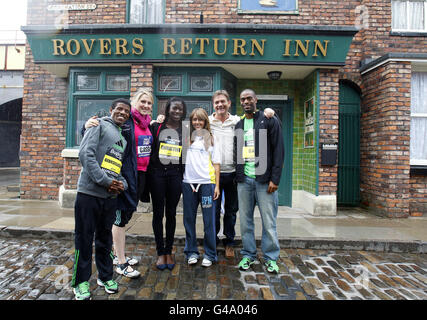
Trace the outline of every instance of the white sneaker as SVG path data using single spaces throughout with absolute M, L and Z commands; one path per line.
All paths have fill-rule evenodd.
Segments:
M 189 258 L 188 261 L 188 265 L 192 265 L 197 263 L 198 262 L 198 258 L 194 256 L 193 256 Z
M 126 261 L 126 263 L 127 263 L 131 266 L 137 265 L 140 262 L 137 259 L 128 257 L 125 257 Z M 118 265 L 119 263 L 118 257 L 116 256 L 114 256 L 113 263 L 113 265 Z
M 202 262 L 202 266 L 205 267 L 210 267 L 212 265 L 212 261 L 211 261 L 206 258 L 204 258 Z
M 116 270 L 117 273 L 122 275 L 126 277 L 134 279 L 139 277 L 140 276 L 140 272 L 134 269 L 127 263 L 126 263 L 122 265 L 118 265 L 115 270 Z

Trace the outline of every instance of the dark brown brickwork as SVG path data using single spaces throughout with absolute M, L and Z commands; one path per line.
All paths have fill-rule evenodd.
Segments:
M 427 216 L 427 177 L 424 175 L 411 174 L 410 181 L 410 216 L 423 216 L 425 213 Z
M 339 83 L 338 70 L 320 70 L 319 75 L 319 147 L 323 143 L 338 143 L 338 129 L 339 99 Z M 319 195 L 336 195 L 337 187 L 337 166 L 319 166 Z M 321 153 L 319 149 L 319 163 L 321 163 Z
M 391 217 L 405 217 L 409 216 L 410 187 L 409 182 L 410 160 L 409 154 L 410 126 L 410 100 L 411 78 L 411 65 L 407 62 L 390 62 L 379 67 L 363 76 L 363 88 L 361 126 L 361 196 L 363 204 Z

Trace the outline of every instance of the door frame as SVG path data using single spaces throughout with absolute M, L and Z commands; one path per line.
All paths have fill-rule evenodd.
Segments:
M 281 178 L 278 191 L 279 205 L 292 207 L 292 199 L 293 155 L 293 99 L 289 99 L 288 95 L 257 95 L 258 105 L 263 109 L 270 104 L 279 103 L 282 111 L 282 117 L 280 120 L 282 127 L 285 154 Z

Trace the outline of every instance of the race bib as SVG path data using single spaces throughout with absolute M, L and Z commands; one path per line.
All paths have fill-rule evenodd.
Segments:
M 151 135 L 141 135 L 143 136 L 138 136 L 137 155 L 140 158 L 145 157 L 149 157 L 151 153 L 151 147 L 153 139 Z
M 122 161 L 123 153 L 117 150 L 113 147 L 106 153 L 103 160 L 101 164 L 101 168 L 108 174 L 114 177 L 116 177 L 120 175 L 122 165 Z
M 182 147 L 182 146 L 166 143 L 161 142 L 163 143 L 160 143 L 159 152 L 159 158 L 167 158 L 172 160 L 177 160 L 181 157 Z

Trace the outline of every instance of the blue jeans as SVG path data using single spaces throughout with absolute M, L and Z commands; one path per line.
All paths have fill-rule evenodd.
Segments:
M 216 246 L 215 212 L 215 202 L 213 200 L 215 185 L 213 184 L 201 184 L 199 188 L 198 192 L 194 192 L 189 183 L 182 183 L 183 201 L 183 221 L 186 232 L 186 238 L 184 252 L 186 255 L 187 259 L 193 256 L 199 257 L 199 252 L 197 247 L 196 224 L 197 209 L 200 203 L 202 207 L 202 211 L 204 226 L 204 243 L 205 258 L 206 258 L 213 262 L 217 261 Z M 198 184 L 193 184 L 195 188 Z
M 238 184 L 238 195 L 239 203 L 240 223 L 242 242 L 243 247 L 240 253 L 245 257 L 256 259 L 256 246 L 254 220 L 254 212 L 255 204 L 258 204 L 262 222 L 262 232 L 261 247 L 263 254 L 263 259 L 277 261 L 280 253 L 280 249 L 277 234 L 276 223 L 278 208 L 278 198 L 277 191 L 273 193 L 267 193 L 268 183 L 258 183 L 255 179 L 245 176 L 245 181 Z

